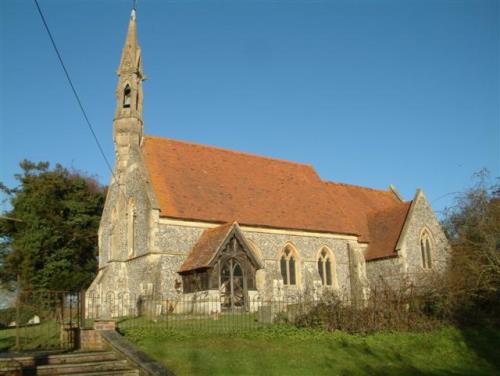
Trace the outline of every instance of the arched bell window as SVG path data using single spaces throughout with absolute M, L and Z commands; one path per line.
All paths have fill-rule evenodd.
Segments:
M 123 103 L 123 107 L 126 108 L 130 108 L 131 100 L 131 89 L 129 84 L 126 84 L 125 89 L 124 87 Z
M 297 258 L 294 252 L 290 246 L 287 246 L 283 251 L 280 260 L 280 269 L 283 280 L 284 285 L 292 286 L 297 284 Z
M 420 240 L 421 253 L 422 263 L 422 267 L 425 269 L 431 269 L 432 267 L 432 241 L 429 233 L 426 229 L 422 233 Z

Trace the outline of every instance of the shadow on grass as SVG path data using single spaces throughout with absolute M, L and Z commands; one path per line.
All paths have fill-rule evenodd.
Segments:
M 14 347 L 16 343 L 16 337 L 14 336 L 3 336 L 5 337 L 0 337 L 0 352 L 4 352 L 8 351 Z
M 486 367 L 485 369 L 477 368 L 464 361 L 461 365 L 436 362 L 436 357 L 427 363 L 423 362 L 421 357 L 412 358 L 412 353 L 405 348 L 398 349 L 391 346 L 384 348 L 371 347 L 367 342 L 353 343 L 341 342 L 329 344 L 329 351 L 334 352 L 340 345 L 346 352 L 346 358 L 356 359 L 355 367 L 340 368 L 336 374 L 344 376 L 374 375 L 379 376 L 405 375 L 412 376 L 422 375 L 427 376 L 453 376 L 490 375 L 492 370 L 500 361 L 497 357 L 499 335 L 484 336 L 480 330 L 479 332 L 469 332 L 468 337 L 475 342 L 476 346 L 471 346 L 470 342 L 466 344 L 468 350 L 476 355 L 478 348 L 482 354 L 481 359 L 485 359 L 492 368 Z M 416 353 L 422 352 L 422 347 L 416 347 Z M 434 365 L 432 370 L 427 367 L 430 363 Z M 423 351 L 432 351 L 431 347 Z
M 140 333 L 149 339 L 143 343 L 144 349 L 154 352 L 159 361 L 164 361 L 180 375 L 226 375 L 233 374 L 252 375 L 263 374 L 270 376 L 286 374 L 290 376 L 315 375 L 372 376 L 393 375 L 458 376 L 499 374 L 500 359 L 497 359 L 497 351 L 500 346 L 500 332 L 483 329 L 475 330 L 462 330 L 454 328 L 447 328 L 431 333 L 380 333 L 364 337 L 344 334 L 317 336 L 308 332 L 295 332 L 282 336 L 273 332 L 243 338 L 236 335 L 178 336 L 168 333 L 156 339 L 146 333 Z
M 486 330 L 488 329 L 462 329 L 461 333 L 467 345 L 476 355 L 484 360 L 499 371 L 500 375 L 500 358 L 499 354 L 500 344 L 500 331 L 497 329 Z
M 424 371 L 412 366 L 406 366 L 403 365 L 399 366 L 370 367 L 369 367 L 366 373 L 375 376 L 390 376 L 394 375 L 411 376 L 468 376 L 472 375 L 471 371 L 466 369 L 458 371 L 446 370 Z M 351 375 L 356 375 L 353 373 L 351 374 L 343 374 L 344 376 Z

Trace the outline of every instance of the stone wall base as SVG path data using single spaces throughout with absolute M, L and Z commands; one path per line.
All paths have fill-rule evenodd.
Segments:
M 98 331 L 107 330 L 111 331 L 115 331 L 116 329 L 116 322 L 113 320 L 96 320 L 94 323 L 94 329 Z
M 116 331 L 116 325 L 115 321 L 111 320 L 95 320 L 93 329 L 80 329 L 80 340 L 79 347 L 81 351 L 103 351 L 109 349 L 109 345 L 102 339 L 101 332 L 104 331 Z
M 97 330 L 93 329 L 82 329 L 80 332 L 80 351 L 102 351 L 107 350 L 107 345 L 102 339 L 100 334 Z

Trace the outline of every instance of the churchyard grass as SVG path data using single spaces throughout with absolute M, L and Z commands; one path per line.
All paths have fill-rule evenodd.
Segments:
M 21 327 L 19 330 L 20 334 L 20 340 L 21 350 L 31 350 L 56 348 L 60 347 L 60 333 L 59 324 L 54 320 L 37 325 Z M 16 328 L 5 328 L 0 330 L 0 352 L 7 351 L 14 351 L 16 348 Z
M 497 351 L 500 346 L 500 333 L 496 331 L 480 330 L 461 330 L 449 327 L 423 333 L 399 332 L 380 332 L 368 335 L 355 335 L 342 332 L 329 332 L 317 330 L 300 329 L 284 324 L 230 334 L 216 334 L 202 330 L 197 332 L 173 330 L 162 327 L 121 327 L 120 332 L 150 355 L 163 363 L 179 375 L 395 375 L 487 375 L 500 374 L 500 362 Z
M 216 315 L 190 315 L 175 314 L 163 315 L 153 318 L 144 316 L 133 318 L 125 318 L 118 321 L 117 324 L 120 329 L 142 328 L 169 329 L 177 331 L 197 332 L 201 331 L 207 333 L 230 333 L 245 330 L 251 330 L 264 327 L 269 325 L 259 320 L 256 313 L 239 313 L 225 314 L 221 313 Z

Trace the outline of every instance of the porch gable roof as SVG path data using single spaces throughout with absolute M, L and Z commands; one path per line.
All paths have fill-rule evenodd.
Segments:
M 218 254 L 226 245 L 229 240 L 233 237 L 232 235 L 236 236 L 244 248 L 249 257 L 251 258 L 253 263 L 261 267 L 260 263 L 247 243 L 237 223 L 233 222 L 205 230 L 197 242 L 180 268 L 178 273 L 182 274 L 190 271 L 212 267 L 212 264 Z

